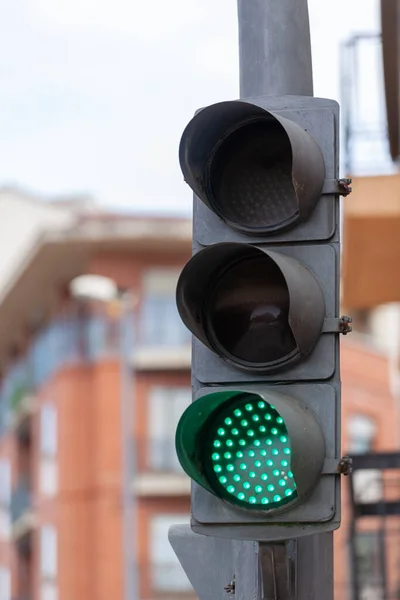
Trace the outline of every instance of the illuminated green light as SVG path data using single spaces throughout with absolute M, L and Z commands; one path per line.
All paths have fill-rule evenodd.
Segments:
M 268 403 L 250 394 L 240 394 L 237 399 L 210 417 L 205 428 L 203 464 L 210 485 L 218 496 L 227 498 L 231 503 L 254 509 L 270 510 L 290 502 L 297 497 L 295 482 L 290 467 L 290 439 L 283 419 Z

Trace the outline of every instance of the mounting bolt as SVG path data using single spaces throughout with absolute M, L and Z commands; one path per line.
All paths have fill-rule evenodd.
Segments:
M 339 331 L 344 335 L 346 335 L 352 331 L 352 326 L 350 325 L 352 322 L 352 318 L 348 316 L 343 316 L 340 318 L 339 325 Z
M 351 474 L 352 472 L 352 460 L 349 456 L 346 456 L 342 457 L 338 464 L 338 473 L 342 475 L 347 476 Z
M 229 594 L 235 594 L 235 576 L 234 574 L 233 579 L 230 583 L 225 586 L 224 587 L 225 592 Z
M 350 186 L 351 182 L 352 184 L 352 179 L 350 178 L 343 178 L 338 180 L 339 190 L 340 195 L 341 195 L 345 197 L 349 195 L 352 191 L 352 189 Z

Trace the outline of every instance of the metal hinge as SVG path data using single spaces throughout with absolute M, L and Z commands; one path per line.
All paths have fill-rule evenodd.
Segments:
M 324 462 L 323 468 L 321 474 L 324 475 L 343 475 L 348 476 L 352 471 L 352 460 L 349 456 L 345 456 L 340 459 L 332 458 L 326 458 Z
M 344 335 L 349 334 L 352 330 L 351 322 L 352 324 L 352 318 L 348 316 L 342 316 L 339 318 L 325 318 L 322 330 L 322 333 L 340 333 Z
M 352 191 L 350 184 L 352 183 L 352 179 L 348 178 L 343 178 L 341 179 L 325 179 L 323 187 L 321 194 L 323 195 L 330 194 L 335 194 L 340 195 L 345 197 L 349 195 Z

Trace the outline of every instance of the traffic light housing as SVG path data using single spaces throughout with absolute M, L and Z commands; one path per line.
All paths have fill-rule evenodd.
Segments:
M 201 109 L 187 125 L 181 140 L 179 155 L 182 172 L 194 195 L 193 255 L 182 271 L 177 288 L 177 306 L 182 319 L 194 336 L 192 364 L 193 402 L 182 416 L 177 429 L 176 448 L 181 465 L 192 479 L 192 529 L 198 533 L 240 539 L 273 540 L 336 529 L 340 523 L 340 485 L 336 466 L 340 460 L 339 293 L 339 226 L 338 147 L 339 115 L 337 102 L 324 99 L 288 96 L 223 102 Z

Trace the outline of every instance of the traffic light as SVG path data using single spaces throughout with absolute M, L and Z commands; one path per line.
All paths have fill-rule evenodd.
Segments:
M 340 459 L 340 412 L 339 333 L 348 325 L 339 319 L 339 210 L 338 153 L 339 109 L 335 101 L 307 97 L 285 96 L 221 102 L 198 111 L 182 135 L 179 156 L 184 178 L 194 192 L 193 256 L 184 267 L 177 285 L 177 305 L 181 318 L 194 337 L 192 363 L 193 402 L 182 415 L 176 433 L 176 450 L 182 467 L 192 479 L 192 529 L 197 533 L 237 539 L 276 540 L 333 530 L 340 525 L 340 487 L 338 466 Z

